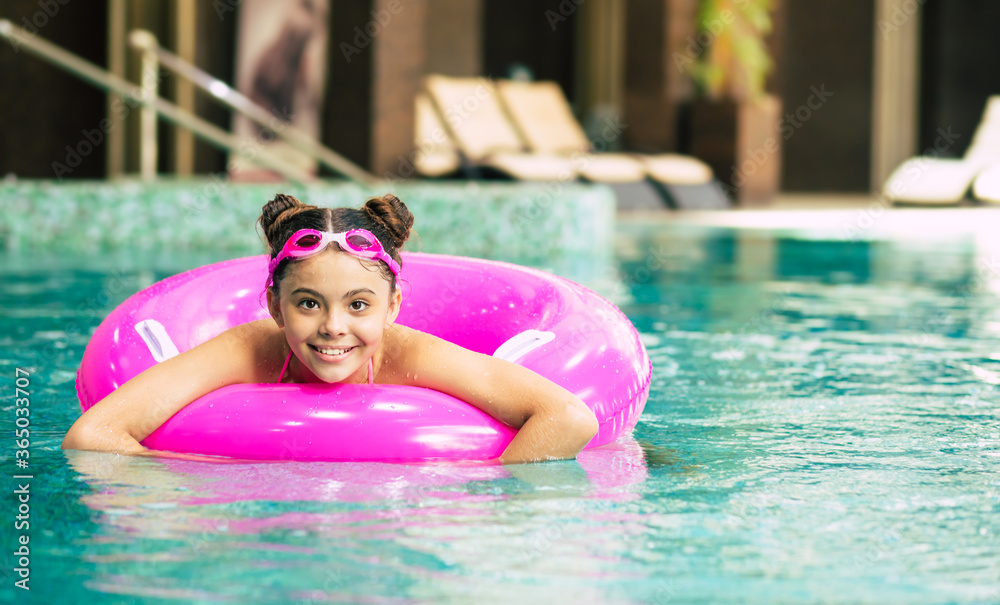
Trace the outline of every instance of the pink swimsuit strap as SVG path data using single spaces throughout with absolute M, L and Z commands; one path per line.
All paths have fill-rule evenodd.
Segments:
M 288 366 L 292 356 L 292 351 L 290 350 L 281 370 L 278 378 L 277 383 L 281 383 L 284 374 Z M 368 384 L 373 384 L 373 358 L 369 358 L 368 363 Z
M 281 383 L 284 374 L 288 366 L 292 356 L 292 351 L 290 350 L 278 377 L 277 383 Z

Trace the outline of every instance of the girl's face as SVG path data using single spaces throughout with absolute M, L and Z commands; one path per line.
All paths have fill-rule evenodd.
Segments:
M 272 288 L 267 289 L 268 306 L 272 316 L 285 334 L 292 351 L 304 367 L 300 380 L 310 382 L 367 383 L 368 361 L 380 347 L 385 330 L 393 324 L 400 309 L 401 291 L 390 294 L 390 284 L 372 262 L 359 259 L 333 248 L 329 248 L 323 252 L 291 263 L 280 284 L 280 294 L 277 301 Z

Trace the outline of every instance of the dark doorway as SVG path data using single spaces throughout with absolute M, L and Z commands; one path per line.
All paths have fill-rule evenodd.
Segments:
M 782 191 L 867 191 L 870 185 L 874 14 L 874 0 L 843 1 L 839 0 L 812 0 L 808 2 L 787 2 L 783 56 L 775 59 L 784 70 L 779 79 L 785 119 L 783 132 L 782 173 Z M 833 93 L 820 107 L 809 106 L 814 89 Z
M 580 18 L 580 10 L 574 3 L 563 0 L 485 0 L 483 15 L 483 61 L 485 74 L 497 79 L 509 77 L 512 68 L 516 65 L 522 65 L 530 70 L 534 80 L 552 80 L 559 83 L 570 102 L 574 101 L 574 65 L 576 20 Z
M 1000 38 L 995 31 L 1000 21 L 1000 3 L 989 0 L 966 0 L 959 2 L 940 0 L 928 0 L 924 3 L 921 25 L 921 60 L 920 64 L 921 98 L 919 113 L 919 144 L 921 150 L 933 148 L 940 129 L 959 135 L 952 146 L 940 153 L 944 156 L 962 156 L 969 147 L 976 127 L 981 119 L 988 95 L 1000 94 L 1000 72 L 993 63 L 1000 54 Z
M 4 40 L 0 56 L 0 112 L 4 133 L 0 140 L 0 177 L 11 173 L 22 178 L 104 178 L 106 165 L 105 135 L 100 126 L 106 115 L 106 97 L 103 91 L 30 53 L 21 45 Z M 29 36 L 45 39 L 102 67 L 106 66 L 107 2 L 40 3 L 34 0 L 5 0 L 0 16 L 25 29 Z

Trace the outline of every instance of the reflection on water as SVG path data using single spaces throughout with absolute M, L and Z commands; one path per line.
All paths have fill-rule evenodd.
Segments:
M 153 280 L 217 259 L 207 255 L 59 260 L 40 258 L 33 269 L 13 257 L 1 257 L 0 320 L 4 367 L 28 367 L 38 379 L 33 401 L 32 460 L 45 478 L 34 483 L 32 541 L 38 602 L 477 602 L 684 603 L 703 602 L 1000 603 L 1000 540 L 1000 242 L 980 237 L 829 242 L 813 234 L 629 224 L 620 227 L 616 266 L 572 264 L 572 276 L 617 302 L 640 330 L 655 367 L 651 395 L 633 440 L 585 453 L 576 461 L 509 467 L 317 463 L 217 464 L 59 451 L 62 435 L 79 413 L 72 382 L 90 332 L 116 304 Z
M 613 506 L 637 498 L 636 488 L 647 476 L 642 450 L 634 440 L 625 440 L 607 447 L 586 451 L 576 460 L 543 465 L 497 466 L 442 464 L 406 465 L 375 463 L 285 463 L 225 464 L 126 457 L 90 452 L 67 452 L 69 464 L 86 487 L 78 501 L 91 510 L 105 539 L 92 545 L 100 551 L 83 559 L 104 569 L 90 584 L 106 590 L 126 574 L 135 586 L 128 594 L 151 596 L 164 564 L 228 567 L 251 564 L 259 575 L 279 578 L 294 561 L 297 589 L 321 600 L 337 601 L 348 598 L 369 581 L 366 594 L 391 597 L 406 593 L 412 598 L 460 597 L 464 578 L 443 582 L 440 575 L 458 567 L 484 574 L 517 569 L 577 574 L 584 565 L 593 571 L 624 555 L 620 536 L 641 532 L 630 514 L 615 512 Z M 123 552 L 120 547 L 131 542 L 130 535 L 174 545 L 170 548 Z M 215 596 L 242 594 L 238 587 L 212 573 Z M 199 598 L 204 595 L 188 587 L 174 593 L 175 597 Z M 594 535 L 605 535 L 608 540 L 592 541 Z M 580 590 L 581 599 L 594 593 Z
M 619 292 L 619 303 L 642 331 L 654 365 L 654 395 L 635 433 L 638 440 L 672 450 L 684 466 L 667 464 L 665 475 L 647 454 L 650 470 L 644 499 L 672 503 L 687 525 L 649 533 L 674 539 L 663 561 L 674 581 L 675 595 L 698 600 L 699 573 L 742 583 L 743 592 L 721 580 L 712 594 L 720 600 L 882 602 L 994 602 L 1000 599 L 998 576 L 984 572 L 999 560 L 1000 504 L 1000 388 L 1000 241 L 987 239 L 833 242 L 765 232 L 703 229 L 655 231 L 638 227 L 619 240 L 622 276 L 628 287 Z

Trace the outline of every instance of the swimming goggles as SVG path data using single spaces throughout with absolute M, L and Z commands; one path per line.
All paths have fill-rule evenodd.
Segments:
M 285 258 L 298 258 L 310 256 L 325 250 L 329 243 L 336 242 L 344 252 L 366 260 L 380 260 L 386 263 L 394 275 L 398 276 L 400 269 L 399 264 L 389 256 L 373 233 L 364 229 L 358 229 L 337 233 L 312 229 L 302 229 L 297 231 L 288 239 L 280 253 L 268 265 L 269 276 L 267 286 L 271 286 L 275 269 Z

